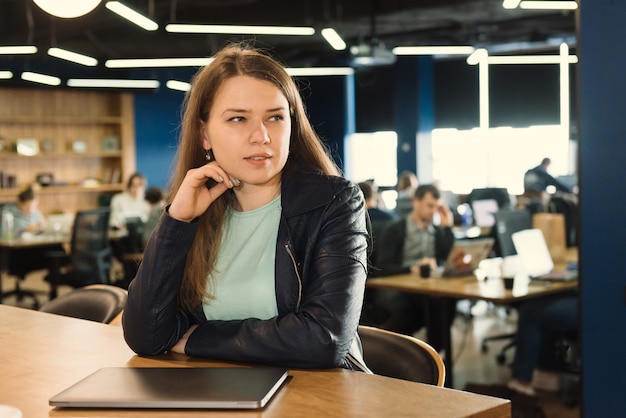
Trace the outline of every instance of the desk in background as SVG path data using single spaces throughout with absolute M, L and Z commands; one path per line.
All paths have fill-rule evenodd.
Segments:
M 398 275 L 368 279 L 365 285 L 369 287 L 394 290 L 425 295 L 432 298 L 437 297 L 456 300 L 461 299 L 482 300 L 500 304 L 511 304 L 528 299 L 574 291 L 578 288 L 578 280 L 565 282 L 543 283 L 530 283 L 526 286 L 517 286 L 512 290 L 505 289 L 502 279 L 479 280 L 473 275 L 450 278 L 435 278 L 423 279 L 415 274 Z M 453 358 L 450 328 L 446 324 L 448 315 L 444 307 L 437 321 L 443 327 L 440 331 L 444 338 L 445 362 L 447 370 L 446 377 L 446 386 L 453 387 Z M 577 259 L 576 249 L 569 249 L 568 259 Z M 434 325 L 429 321 L 426 327 L 431 329 Z M 564 268 L 564 266 L 557 266 L 557 268 Z
M 322 370 L 290 370 L 291 379 L 264 410 L 249 411 L 153 410 L 53 409 L 48 404 L 48 398 L 102 367 L 208 367 L 236 365 L 171 354 L 152 357 L 138 357 L 130 350 L 122 338 L 122 331 L 119 327 L 18 308 L 0 305 L 0 335 L 4 336 L 0 348 L 0 357 L 3 361 L 0 389 L 0 404 L 8 404 L 21 409 L 24 417 L 154 417 L 276 417 L 374 417 L 410 415 L 424 417 L 481 417 L 498 418 L 511 416 L 510 404 L 507 400 L 342 369 Z

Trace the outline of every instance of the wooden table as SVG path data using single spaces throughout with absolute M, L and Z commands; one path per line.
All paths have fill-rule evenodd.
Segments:
M 0 305 L 0 356 L 1 362 L 0 403 L 20 408 L 25 418 L 56 417 L 262 417 L 389 417 L 408 416 L 433 417 L 511 417 L 510 402 L 507 400 L 396 379 L 339 369 L 325 370 L 290 370 L 290 380 L 264 410 L 255 411 L 146 410 L 54 409 L 48 405 L 47 399 L 101 367 L 211 367 L 236 365 L 215 362 L 173 354 L 150 357 L 137 357 L 125 344 L 120 327 L 107 325 L 19 308 Z
M 0 238 L 0 275 L 9 267 L 9 255 L 12 250 L 45 249 L 58 249 L 60 245 L 65 246 L 69 244 L 71 238 L 70 235 L 64 234 L 45 234 L 41 235 L 37 235 L 27 238 L 14 238 L 12 239 Z M 0 296 L 3 292 L 1 276 L 0 278 Z M 56 289 L 51 289 L 50 295 L 56 294 Z
M 513 290 L 505 289 L 503 279 L 495 279 L 479 280 L 473 275 L 448 278 L 435 278 L 423 279 L 417 274 L 403 274 L 399 275 L 367 279 L 366 287 L 395 290 L 425 295 L 431 298 L 437 297 L 452 300 L 463 299 L 482 300 L 500 304 L 512 304 L 529 299 L 577 290 L 578 281 L 558 282 L 547 283 L 539 282 L 516 281 Z M 444 340 L 446 372 L 446 386 L 453 387 L 453 357 L 450 328 L 446 325 L 448 313 L 445 308 L 445 304 L 441 304 L 443 308 L 440 316 L 435 322 L 444 328 L 439 329 Z M 568 253 L 568 260 L 578 259 L 574 249 L 570 249 Z M 427 328 L 433 328 L 434 322 L 427 324 Z M 560 264 L 557 268 L 564 268 Z

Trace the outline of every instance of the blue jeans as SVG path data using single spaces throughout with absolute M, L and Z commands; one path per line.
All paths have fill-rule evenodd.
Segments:
M 518 308 L 519 315 L 516 342 L 516 350 L 513 368 L 513 377 L 519 381 L 530 382 L 535 368 L 543 370 L 553 370 L 555 363 L 555 346 L 558 336 L 562 333 L 578 329 L 578 297 L 574 294 L 568 294 L 530 300 L 522 303 Z

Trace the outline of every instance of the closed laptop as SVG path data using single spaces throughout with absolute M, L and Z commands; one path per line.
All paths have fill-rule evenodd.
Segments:
M 99 408 L 130 408 L 223 409 L 262 409 L 281 387 L 288 376 L 288 370 L 284 368 L 266 367 L 238 368 L 233 367 L 217 368 L 150 368 L 111 367 L 100 369 L 49 399 L 49 404 L 56 407 Z

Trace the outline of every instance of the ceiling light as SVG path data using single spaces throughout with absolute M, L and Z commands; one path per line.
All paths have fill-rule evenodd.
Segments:
M 552 10 L 575 10 L 578 8 L 578 4 L 574 1 L 531 1 L 525 0 L 520 2 L 519 7 L 522 9 Z
M 90 12 L 98 6 L 101 0 L 33 0 L 36 5 L 46 12 L 54 16 L 62 18 L 73 18 L 85 15 Z
M 479 48 L 474 51 L 466 60 L 467 64 L 472 65 L 476 65 L 478 64 L 485 59 L 488 58 L 488 54 L 487 50 L 483 48 Z
M 108 68 L 144 68 L 167 67 L 199 67 L 207 65 L 214 60 L 212 58 L 166 58 L 144 59 L 113 59 L 105 61 L 105 66 Z
M 346 75 L 350 75 L 354 73 L 354 69 L 350 67 L 313 67 L 309 68 L 286 68 L 287 73 L 291 76 L 323 76 Z
M 42 84 L 57 86 L 61 84 L 60 78 L 48 75 L 38 73 L 30 72 L 23 72 L 21 75 L 21 79 Z
M 320 31 L 322 35 L 331 46 L 336 50 L 345 50 L 346 44 L 339 34 L 332 28 L 325 28 Z
M 518 7 L 521 0 L 503 0 L 502 5 L 503 8 L 508 9 L 514 9 Z
M 99 63 L 95 58 L 63 49 L 59 48 L 49 48 L 47 53 L 51 56 L 73 62 L 87 66 L 95 66 Z
M 166 87 L 173 90 L 184 91 L 189 91 L 191 88 L 191 84 L 187 82 L 185 82 L 174 80 L 168 80 L 166 83 Z
M 98 88 L 102 87 L 107 88 L 142 88 L 151 89 L 158 88 L 161 84 L 156 80 L 141 80 L 119 79 L 69 79 L 67 83 L 68 87 L 75 87 Z
M 248 26 L 226 25 L 203 25 L 181 24 L 168 24 L 165 28 L 167 32 L 182 33 L 208 33 L 231 34 L 244 34 L 267 35 L 302 35 L 306 36 L 315 34 L 315 29 L 311 27 L 295 27 L 273 26 Z
M 398 55 L 469 55 L 473 53 L 475 49 L 471 46 L 400 46 L 392 49 L 393 54 Z
M 12 54 L 33 54 L 37 53 L 37 48 L 34 46 L 0 46 L 0 54 L 4 55 L 5 54 L 9 55 Z
M 13 73 L 10 71 L 0 71 L 0 79 L 10 79 L 13 77 Z
M 560 64 L 562 60 L 561 55 L 522 55 L 518 56 L 489 56 L 487 61 L 490 65 L 497 64 Z M 573 55 L 569 55 L 568 63 L 577 63 L 578 61 L 577 56 Z
M 105 5 L 107 9 L 112 11 L 122 17 L 148 31 L 154 31 L 158 29 L 158 24 L 152 20 L 146 17 L 141 14 L 118 1 L 108 1 Z

